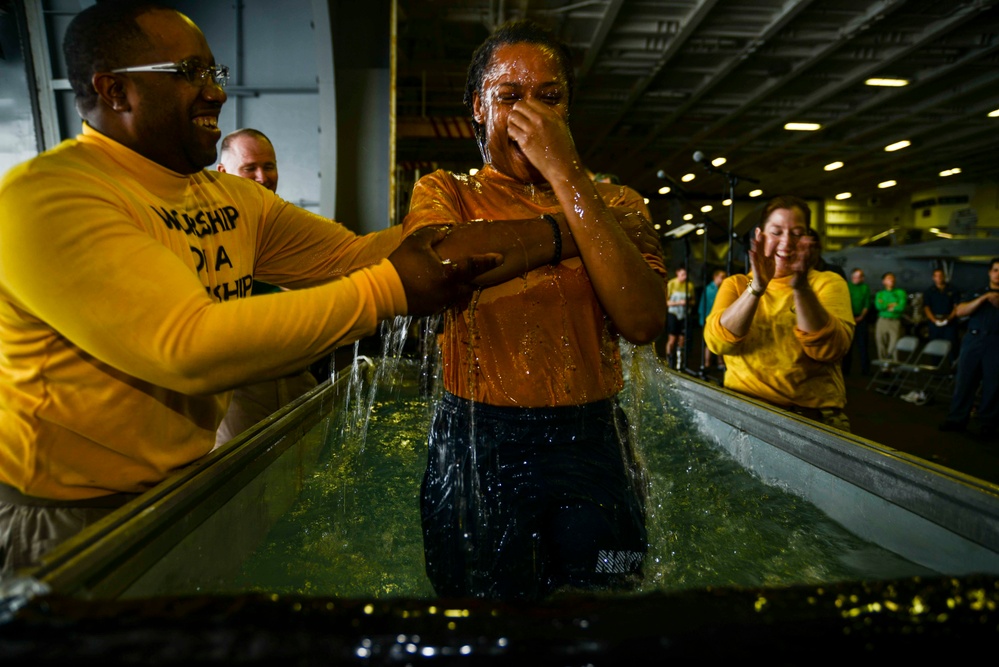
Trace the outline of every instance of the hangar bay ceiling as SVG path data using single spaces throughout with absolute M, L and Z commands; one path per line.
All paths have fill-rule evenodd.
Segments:
M 726 186 L 723 177 L 709 174 L 691 158 L 696 151 L 727 160 L 721 168 L 758 179 L 766 193 L 786 192 L 829 198 L 844 192 L 868 199 L 882 193 L 877 184 L 896 180 L 891 196 L 902 197 L 951 179 L 996 181 L 999 169 L 999 0 L 398 0 L 398 161 L 464 170 L 480 163 L 461 101 L 466 69 L 472 51 L 496 25 L 513 18 L 530 17 L 551 26 L 575 51 L 579 84 L 570 119 L 581 155 L 593 171 L 616 173 L 623 181 L 650 196 L 673 180 L 693 198 L 718 198 Z M 903 79 L 907 85 L 894 87 L 868 85 L 871 78 Z M 787 123 L 818 123 L 818 131 L 785 130 Z M 886 152 L 886 145 L 908 140 L 906 148 Z M 754 187 L 743 182 L 736 192 L 742 198 Z M 827 172 L 825 166 L 839 162 L 844 166 Z M 697 178 L 679 182 L 689 172 Z

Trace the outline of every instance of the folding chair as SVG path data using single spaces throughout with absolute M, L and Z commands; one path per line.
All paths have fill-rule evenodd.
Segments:
M 953 394 L 953 388 L 957 373 L 958 361 L 954 358 L 937 372 L 931 374 L 927 374 L 927 380 L 922 390 L 928 399 L 934 396 L 942 391 L 945 394 Z
M 867 391 L 873 388 L 887 394 L 896 380 L 896 370 L 901 364 L 911 363 L 919 346 L 919 338 L 915 336 L 904 336 L 899 339 L 891 353 L 891 357 L 886 359 L 877 359 L 872 362 L 875 372 L 867 387 Z
M 952 342 L 942 339 L 928 341 L 913 363 L 904 363 L 897 366 L 896 376 L 899 380 L 889 388 L 889 394 L 898 395 L 912 381 L 911 390 L 920 392 L 925 397 L 927 388 L 934 376 L 949 372 L 951 364 L 947 364 Z M 922 380 L 922 387 L 916 388 L 920 380 Z

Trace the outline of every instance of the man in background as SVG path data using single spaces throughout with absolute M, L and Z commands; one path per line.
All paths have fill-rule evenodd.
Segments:
M 851 273 L 850 280 L 848 284 L 855 327 L 854 336 L 850 348 L 842 362 L 843 375 L 848 375 L 851 370 L 853 353 L 856 349 L 860 359 L 860 368 L 862 375 L 867 376 L 870 371 L 870 358 L 868 349 L 869 333 L 869 328 L 867 319 L 872 305 L 872 297 L 870 289 L 865 281 L 865 275 L 862 269 L 854 268 Z
M 990 260 L 988 275 L 989 283 L 988 288 L 974 294 L 970 300 L 956 305 L 955 317 L 969 317 L 967 328 L 959 358 L 955 389 L 947 419 L 938 427 L 943 431 L 963 431 L 967 426 L 979 387 L 981 385 L 981 399 L 976 413 L 979 423 L 979 437 L 985 440 L 994 440 L 999 424 L 999 257 Z
M 667 301 L 668 313 L 667 332 L 668 336 L 665 351 L 667 364 L 678 369 L 682 369 L 683 365 L 682 355 L 684 350 L 686 317 L 688 307 L 693 296 L 693 287 L 687 280 L 687 270 L 682 267 L 677 269 L 675 278 L 667 282 Z M 674 351 L 677 357 L 674 361 Z
M 278 182 L 278 169 L 276 155 L 273 144 L 265 134 L 253 128 L 244 128 L 235 131 L 223 138 L 220 147 L 218 171 L 253 180 L 275 193 Z
M 907 301 L 907 296 L 905 290 L 895 288 L 895 277 L 893 273 L 887 271 L 882 278 L 883 289 L 875 294 L 875 306 L 878 312 L 878 318 L 876 326 L 876 340 L 879 359 L 890 359 L 896 344 L 903 332 L 902 319 Z
M 280 378 L 242 386 L 234 389 L 228 410 L 216 433 L 215 447 L 218 447 L 270 415 L 294 399 L 304 394 L 317 385 L 316 378 L 305 368 L 299 372 Z M 235 131 L 224 137 L 220 145 L 218 171 L 253 180 L 272 192 L 276 192 L 278 181 L 278 169 L 275 149 L 272 142 L 264 133 L 252 128 L 244 128 Z M 255 279 L 252 284 L 252 294 L 256 295 L 280 292 L 281 288 Z
M 947 282 L 943 269 L 937 268 L 932 273 L 933 283 L 923 294 L 923 311 L 929 322 L 928 336 L 930 340 L 941 339 L 950 341 L 952 345 L 952 356 L 957 354 L 958 334 L 958 320 L 956 314 L 956 310 L 960 300 L 960 293 Z

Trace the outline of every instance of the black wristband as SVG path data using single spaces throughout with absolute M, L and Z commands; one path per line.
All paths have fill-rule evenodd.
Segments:
M 544 214 L 541 218 L 549 223 L 553 231 L 554 243 L 554 254 L 552 260 L 548 263 L 553 266 L 557 265 L 561 262 L 562 256 L 562 238 L 560 229 L 557 220 L 550 214 Z

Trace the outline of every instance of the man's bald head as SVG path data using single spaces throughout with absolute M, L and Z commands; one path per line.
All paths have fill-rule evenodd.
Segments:
M 250 128 L 244 128 L 227 135 L 222 141 L 220 148 L 220 161 L 217 167 L 218 171 L 254 180 L 273 192 L 277 190 L 278 172 L 275 149 L 269 138 L 260 131 Z

